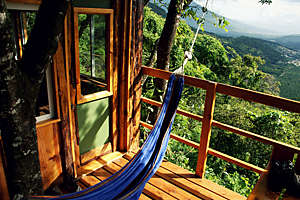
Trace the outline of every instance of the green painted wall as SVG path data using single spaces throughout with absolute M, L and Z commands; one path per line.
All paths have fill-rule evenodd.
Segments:
M 112 8 L 112 5 L 111 0 L 75 0 L 73 1 L 72 2 L 73 6 L 77 7 L 81 7 L 96 8 Z
M 109 107 L 109 97 L 104 99 L 98 100 L 90 102 L 83 104 L 77 105 L 78 128 L 79 130 L 79 142 L 80 154 L 85 153 L 97 147 L 101 146 L 109 141 L 109 112 L 110 114 Z

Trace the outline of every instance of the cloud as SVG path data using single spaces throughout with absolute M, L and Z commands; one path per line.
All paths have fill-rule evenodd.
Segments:
M 209 0 L 209 4 L 208 9 L 213 11 L 228 18 L 238 20 L 244 23 L 266 28 L 284 34 L 293 34 L 300 33 L 300 28 L 299 24 L 300 18 L 300 0 L 273 0 L 273 3 L 270 5 L 263 5 L 257 2 L 259 0 Z M 204 0 L 196 0 L 202 5 L 204 4 Z

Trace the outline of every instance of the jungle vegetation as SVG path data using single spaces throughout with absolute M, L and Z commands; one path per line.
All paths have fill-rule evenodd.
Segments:
M 221 40 L 211 35 L 201 33 L 197 38 L 194 49 L 193 58 L 185 67 L 185 74 L 203 79 L 224 83 L 276 95 L 280 94 L 279 83 L 271 74 L 262 71 L 261 66 L 267 61 L 258 56 L 254 56 L 252 52 L 238 52 L 235 48 L 223 45 Z M 215 120 L 240 128 L 299 147 L 300 145 L 300 115 L 245 101 L 225 95 L 217 95 L 214 116 Z M 210 147 L 229 155 L 261 167 L 266 167 L 271 151 L 271 147 L 263 144 L 217 128 L 213 128 L 210 143 Z M 248 171 L 219 159 L 209 155 L 205 177 L 243 195 L 247 196 L 251 191 L 258 178 L 258 174 Z M 143 53 L 143 61 L 145 65 L 149 64 L 158 39 L 163 29 L 165 19 L 155 13 L 149 8 L 145 6 Z M 193 30 L 183 21 L 180 21 L 170 55 L 170 71 L 174 71 L 181 66 L 184 58 L 184 51 L 188 50 L 194 34 Z M 192 171 L 196 170 L 197 156 L 197 150 L 173 140 L 170 140 L 166 156 L 167 160 Z M 196 88 L 185 86 L 179 107 L 192 113 L 202 115 L 204 108 L 204 103 L 205 91 Z M 172 133 L 196 142 L 199 142 L 201 131 L 201 123 L 192 119 L 181 116 L 177 116 L 173 126 Z M 154 86 L 154 79 L 148 77 L 143 85 L 143 96 L 151 98 L 153 94 Z M 142 120 L 151 123 L 150 114 L 154 108 L 147 104 L 142 104 Z M 143 142 L 149 130 L 142 128 L 142 133 L 141 142 Z M 157 67 L 154 62 L 153 67 Z

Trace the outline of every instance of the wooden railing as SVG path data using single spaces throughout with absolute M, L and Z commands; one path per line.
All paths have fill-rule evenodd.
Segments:
M 171 138 L 194 148 L 198 149 L 198 158 L 196 170 L 196 174 L 201 177 L 203 177 L 205 172 L 206 162 L 208 154 L 212 155 L 244 168 L 261 174 L 267 171 L 267 170 L 222 153 L 213 149 L 209 148 L 211 130 L 212 126 L 241 135 L 254 140 L 273 146 L 273 152 L 275 150 L 284 154 L 288 157 L 292 157 L 296 153 L 300 155 L 300 148 L 277 141 L 251 132 L 244 130 L 213 120 L 213 116 L 215 104 L 216 94 L 217 93 L 223 94 L 253 102 L 255 102 L 291 112 L 300 113 L 300 102 L 295 101 L 267 94 L 250 90 L 228 85 L 200 79 L 188 76 L 184 76 L 185 85 L 192 86 L 206 90 L 206 94 L 204 112 L 203 117 L 180 109 L 176 110 L 178 114 L 188 117 L 196 120 L 202 122 L 202 128 L 200 138 L 200 144 L 176 135 L 171 134 Z M 172 73 L 167 71 L 147 67 L 143 66 L 142 69 L 142 74 L 168 80 Z M 143 102 L 156 106 L 161 106 L 161 103 L 144 97 L 141 98 Z M 141 122 L 141 125 L 150 129 L 153 127 L 145 122 Z M 300 156 L 299 155 L 297 161 L 298 167 L 300 164 Z

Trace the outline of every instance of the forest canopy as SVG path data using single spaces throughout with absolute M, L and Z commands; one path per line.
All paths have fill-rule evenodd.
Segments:
M 266 61 L 259 56 L 253 56 L 251 52 L 240 54 L 232 47 L 223 45 L 220 40 L 213 36 L 205 33 L 198 34 L 194 49 L 193 58 L 185 67 L 185 74 L 199 78 L 228 84 L 253 90 L 264 92 L 275 95 L 279 95 L 279 82 L 271 75 L 260 70 L 260 68 Z M 214 114 L 214 119 L 221 122 L 277 140 L 300 147 L 300 116 L 295 114 L 252 103 L 228 96 L 217 94 L 216 103 Z M 271 147 L 263 144 L 217 128 L 213 128 L 210 143 L 210 147 L 221 152 L 263 168 L 267 165 L 271 152 Z M 246 196 L 250 193 L 258 178 L 258 174 L 248 171 L 219 159 L 215 157 L 209 156 L 207 161 L 206 178 L 214 181 Z M 146 66 L 150 60 L 164 25 L 165 19 L 159 15 L 155 13 L 149 8 L 145 6 L 144 31 L 143 61 Z M 177 29 L 176 35 L 170 56 L 170 72 L 178 69 L 182 64 L 184 57 L 184 52 L 189 49 L 194 33 L 192 29 L 182 20 L 181 20 Z M 166 156 L 169 161 L 193 171 L 196 169 L 197 159 L 197 150 L 171 139 Z M 179 107 L 192 113 L 202 115 L 204 108 L 205 91 L 196 88 L 185 86 Z M 201 123 L 192 119 L 177 115 L 173 126 L 172 133 L 199 143 L 201 131 Z M 153 79 L 148 77 L 143 86 L 143 96 L 151 98 L 154 87 Z M 153 108 L 146 104 L 142 104 L 142 120 L 150 123 L 149 116 Z M 143 128 L 141 141 L 147 134 L 147 130 Z M 157 67 L 154 63 L 153 67 Z

